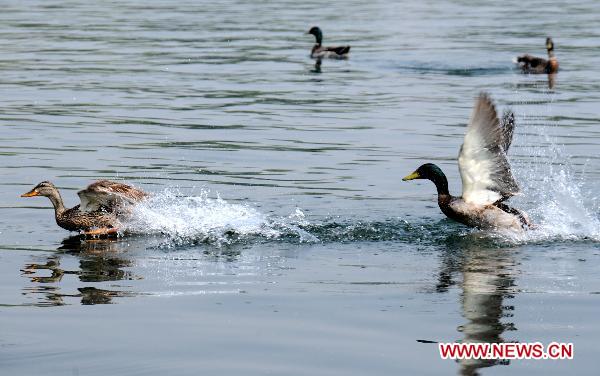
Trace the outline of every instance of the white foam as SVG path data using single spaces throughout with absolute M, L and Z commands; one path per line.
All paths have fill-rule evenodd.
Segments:
M 585 240 L 600 241 L 600 221 L 598 203 L 598 199 L 585 191 L 585 172 L 583 168 L 576 172 L 576 168 L 569 163 L 570 156 L 565 152 L 563 147 L 559 145 L 546 134 L 546 129 L 536 128 L 537 139 L 534 145 L 548 145 L 525 148 L 532 155 L 528 162 L 519 164 L 516 170 L 523 193 L 523 198 L 514 200 L 518 205 L 523 204 L 537 226 L 535 230 L 529 231 L 523 236 L 518 236 L 522 241 L 532 242 L 548 240 Z
M 227 244 L 240 237 L 257 236 L 265 238 L 278 238 L 285 235 L 297 236 L 302 241 L 311 241 L 311 236 L 296 225 L 305 220 L 302 212 L 299 208 L 289 217 L 280 218 L 268 217 L 249 204 L 242 204 L 230 203 L 222 199 L 216 194 L 214 199 L 210 197 L 211 193 L 207 190 L 202 190 L 198 195 L 190 196 L 181 193 L 178 189 L 168 188 L 161 192 L 153 194 L 150 199 L 134 207 L 131 218 L 126 221 L 125 226 L 126 231 L 133 234 L 160 235 L 170 240 L 176 244 L 186 244 L 200 242 L 208 242 L 218 245 Z

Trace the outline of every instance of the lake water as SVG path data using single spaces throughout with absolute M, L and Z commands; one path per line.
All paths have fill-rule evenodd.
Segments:
M 571 0 L 555 6 L 543 1 L 466 2 L 460 1 L 235 2 L 149 1 L 61 1 L 4 1 L 0 15 L 0 185 L 0 368 L 5 375 L 188 375 L 207 374 L 236 375 L 561 374 L 597 374 L 600 305 L 600 115 L 597 108 L 600 100 L 600 2 Z M 453 194 L 461 190 L 456 158 L 475 96 L 487 90 L 501 109 L 512 107 L 518 123 L 509 159 L 525 194 L 510 201 L 529 212 L 539 229 L 522 236 L 474 231 L 446 219 L 436 206 L 434 186 L 428 181 L 404 182 L 400 179 L 424 162 L 435 162 L 447 173 Z M 119 239 L 82 242 L 56 226 L 48 199 L 17 197 L 44 179 L 55 182 L 69 206 L 77 204 L 76 191 L 98 178 L 122 179 L 153 193 L 153 200 L 136 209 L 129 227 L 135 235 Z M 514 360 L 509 362 L 440 360 L 435 342 L 574 342 L 576 359 L 556 361 Z M 545 37 L 553 36 L 561 69 L 551 90 L 546 76 L 525 76 L 514 69 L 512 59 L 521 52 L 545 56 Z M 314 41 L 306 32 L 313 24 L 323 27 L 325 44 L 352 44 L 350 60 L 323 62 L 319 72 L 308 55 Z

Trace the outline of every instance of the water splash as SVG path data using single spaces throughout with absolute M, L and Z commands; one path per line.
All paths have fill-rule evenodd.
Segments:
M 218 196 L 211 198 L 211 192 L 205 189 L 193 196 L 185 195 L 177 189 L 169 188 L 152 195 L 150 199 L 134 207 L 130 218 L 123 224 L 126 233 L 142 235 L 153 235 L 161 239 L 159 247 L 171 247 L 188 246 L 203 243 L 214 245 L 219 247 L 236 243 L 246 243 L 266 241 L 312 242 L 400 241 L 416 243 L 429 243 L 449 232 L 447 223 L 437 223 L 413 224 L 401 218 L 395 218 L 379 221 L 351 221 L 342 218 L 332 217 L 310 222 L 299 207 L 288 216 L 265 215 L 249 204 L 230 203 Z
M 585 189 L 585 172 L 577 173 L 575 167 L 569 163 L 570 158 L 561 146 L 554 141 L 547 133 L 546 129 L 536 127 L 536 137 L 543 139 L 532 144 L 546 146 L 526 147 L 531 156 L 528 162 L 519 165 L 516 172 L 522 185 L 523 195 L 529 202 L 524 204 L 537 227 L 534 231 L 529 231 L 523 236 L 517 237 L 519 241 L 533 242 L 570 240 L 577 241 L 600 241 L 600 221 L 598 203 L 598 198 L 587 193 Z
M 152 195 L 150 199 L 134 207 L 130 217 L 124 224 L 125 232 L 135 235 L 154 236 L 153 247 L 169 249 L 204 244 L 220 247 L 238 244 L 249 244 L 270 241 L 284 241 L 290 243 L 339 243 L 362 242 L 397 241 L 420 245 L 427 245 L 444 243 L 448 234 L 461 233 L 461 226 L 449 220 L 411 222 L 399 217 L 376 221 L 351 220 L 338 217 L 330 217 L 309 221 L 301 209 L 297 208 L 288 216 L 265 215 L 249 204 L 230 203 L 215 194 L 216 198 L 211 198 L 211 192 L 203 189 L 198 195 L 188 196 L 176 189 L 169 188 Z
M 258 237 L 265 239 L 276 239 L 285 236 L 294 236 L 303 241 L 311 241 L 312 237 L 299 227 L 305 220 L 302 212 L 299 208 L 287 218 L 270 218 L 251 206 L 246 204 L 229 203 L 218 196 L 211 198 L 208 190 L 202 190 L 198 196 L 185 196 L 176 189 L 169 188 L 159 193 L 155 194 L 148 200 L 134 207 L 131 217 L 125 224 L 126 232 L 134 234 L 159 235 L 165 238 L 168 244 L 177 245 L 188 245 L 200 243 L 209 243 L 219 245 L 223 245 L 249 238 Z
M 267 241 L 284 241 L 292 243 L 326 243 L 373 242 L 388 241 L 410 243 L 417 246 L 444 245 L 474 241 L 490 247 L 516 245 L 526 243 L 561 241 L 600 241 L 600 221 L 585 205 L 586 201 L 579 185 L 575 184 L 571 171 L 560 165 L 557 171 L 548 174 L 546 170 L 558 168 L 544 163 L 536 166 L 544 171 L 533 174 L 542 177 L 542 183 L 537 179 L 520 179 L 525 183 L 523 199 L 528 198 L 529 203 L 516 203 L 516 207 L 524 207 L 537 223 L 537 229 L 519 233 L 508 231 L 493 232 L 470 229 L 449 220 L 433 221 L 425 219 L 409 221 L 400 217 L 371 221 L 356 221 L 334 217 L 309 221 L 300 207 L 288 216 L 273 216 L 265 215 L 249 204 L 230 203 L 216 195 L 214 199 L 206 189 L 194 196 L 187 196 L 172 188 L 153 195 L 150 199 L 134 208 L 131 217 L 124 225 L 127 233 L 159 237 L 158 248 L 169 248 L 207 244 L 219 247 L 235 244 L 257 243 Z
M 530 145 L 546 145 L 533 147 L 522 147 L 528 156 L 514 165 L 514 171 L 522 185 L 523 196 L 513 198 L 513 205 L 528 212 L 537 228 L 523 233 L 481 231 L 468 229 L 451 221 L 409 220 L 397 217 L 379 220 L 364 221 L 333 217 L 308 220 L 302 210 L 298 208 L 288 216 L 265 215 L 250 204 L 230 203 L 204 189 L 196 196 L 186 196 L 176 189 L 170 188 L 153 195 L 150 199 L 134 208 L 131 219 L 125 223 L 126 231 L 133 234 L 156 235 L 161 239 L 160 246 L 173 247 L 204 243 L 218 246 L 269 241 L 308 242 L 353 242 L 394 241 L 425 245 L 431 245 L 461 242 L 466 239 L 470 242 L 475 239 L 491 246 L 508 246 L 529 243 L 572 241 L 600 241 L 600 221 L 598 199 L 585 190 L 585 173 L 575 173 L 562 147 L 545 134 L 546 129 L 541 129 L 532 137 L 543 137 L 533 142 L 521 139 Z

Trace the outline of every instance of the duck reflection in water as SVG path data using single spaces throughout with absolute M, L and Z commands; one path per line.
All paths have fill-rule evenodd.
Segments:
M 554 74 L 548 74 L 548 87 L 549 89 L 553 89 L 556 83 L 556 73 L 552 73 Z
M 460 302 L 465 323 L 456 329 L 464 336 L 459 342 L 466 343 L 501 343 L 506 341 L 501 335 L 508 331 L 516 330 L 514 323 L 510 322 L 513 316 L 514 306 L 506 302 L 514 297 L 516 291 L 515 286 L 516 263 L 514 259 L 515 249 L 508 248 L 504 249 L 494 248 L 487 244 L 482 244 L 482 239 L 473 239 L 469 237 L 458 242 L 451 241 L 452 245 L 444 256 L 444 261 L 437 288 L 439 292 L 447 291 L 448 287 L 455 284 L 453 276 L 457 274 L 462 274 L 462 292 Z M 509 360 L 471 359 L 467 360 L 458 360 L 460 375 L 478 375 L 478 369 L 499 365 L 509 365 Z
M 68 282 L 62 280 L 65 275 L 76 275 L 80 282 L 87 283 L 140 279 L 128 271 L 122 269 L 132 266 L 132 262 L 119 256 L 127 245 L 118 239 L 105 239 L 83 240 L 78 236 L 63 239 L 62 245 L 57 249 L 58 253 L 52 254 L 44 262 L 26 264 L 21 271 L 23 276 L 28 277 L 34 285 L 24 289 L 23 294 L 28 295 L 32 294 L 41 295 L 43 299 L 33 304 L 40 306 L 57 306 L 67 304 L 65 298 L 79 298 L 82 304 L 106 304 L 113 303 L 113 298 L 130 296 L 135 295 L 131 292 L 101 289 L 91 286 L 76 287 L 77 292 L 65 293 L 58 284 Z M 65 270 L 61 265 L 61 258 L 65 255 L 73 255 L 79 258 L 79 270 Z M 50 276 L 42 276 L 43 271 L 50 271 Z
M 314 69 L 310 71 L 312 72 L 315 73 L 321 73 L 322 58 L 317 58 L 314 65 Z
M 547 86 L 551 90 L 555 88 L 557 81 L 557 73 L 547 74 L 547 79 L 543 79 L 529 80 L 522 82 L 516 84 L 517 89 L 535 89 L 539 90 Z

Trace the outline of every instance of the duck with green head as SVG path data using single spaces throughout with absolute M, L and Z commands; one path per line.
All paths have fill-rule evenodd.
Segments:
M 516 61 L 519 67 L 524 73 L 537 74 L 553 74 L 558 72 L 559 64 L 554 52 L 554 44 L 552 38 L 548 37 L 546 40 L 546 46 L 548 55 L 548 59 L 540 58 L 527 54 L 517 57 Z
M 448 181 L 444 173 L 437 165 L 430 163 L 423 164 L 415 171 L 402 180 L 424 179 L 432 181 L 437 189 L 439 207 L 446 216 L 468 226 L 486 229 L 507 229 L 520 230 L 533 226 L 526 214 L 505 204 L 505 200 L 519 193 L 519 188 L 511 171 L 506 154 L 510 146 L 514 129 L 514 115 L 509 111 L 505 112 L 502 121 L 499 120 L 493 103 L 487 94 L 483 93 L 477 98 L 458 159 L 459 168 L 463 185 L 463 192 L 461 197 L 450 195 L 448 187 Z
M 326 47 L 322 45 L 323 38 L 323 34 L 320 28 L 314 25 L 307 33 L 315 36 L 316 42 L 311 51 L 311 58 L 321 59 L 324 58 L 345 59 L 349 57 L 350 46 L 344 46 Z

